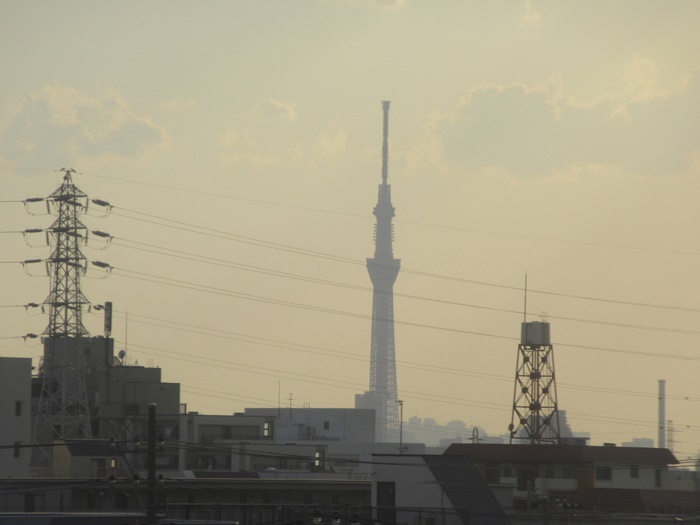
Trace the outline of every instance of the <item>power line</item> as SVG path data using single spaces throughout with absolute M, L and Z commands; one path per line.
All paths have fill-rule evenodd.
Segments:
M 360 356 L 353 353 L 299 343 L 267 338 L 192 324 L 180 321 L 175 321 L 132 313 L 128 316 L 131 321 L 152 326 L 231 340 L 286 350 L 322 355 L 331 358 L 338 358 L 368 362 L 367 355 Z M 446 367 L 425 363 L 398 360 L 397 363 L 403 368 L 407 368 L 439 373 L 497 380 L 512 383 L 513 377 L 509 376 L 468 371 L 453 367 Z M 624 395 L 635 397 L 657 398 L 658 394 L 654 392 L 647 392 L 629 391 L 611 388 L 598 388 L 587 385 L 560 383 L 559 385 L 567 388 L 588 391 Z M 671 396 L 667 394 L 666 398 L 670 400 L 700 401 L 700 397 L 692 397 L 680 395 Z M 140 317 L 149 321 L 139 320 Z
M 700 252 L 695 252 L 683 250 L 675 250 L 658 248 L 595 242 L 580 241 L 568 239 L 503 232 L 447 225 L 443 225 L 403 219 L 395 219 L 395 222 L 434 228 L 445 229 L 500 236 L 529 239 L 550 242 L 585 245 L 619 249 L 688 255 L 700 255 Z M 295 205 L 258 199 L 247 198 L 226 194 L 183 188 L 171 185 L 159 184 L 86 173 L 79 173 L 87 176 L 169 190 L 206 196 L 210 197 L 228 199 L 267 205 L 327 214 L 340 215 L 369 220 L 369 215 L 326 209 Z
M 370 315 L 349 312 L 340 310 L 271 298 L 257 295 L 223 289 L 216 287 L 193 283 L 120 268 L 112 268 L 112 273 L 127 278 L 216 295 L 246 299 L 264 303 L 350 317 L 360 319 L 371 319 Z M 691 361 L 700 361 L 700 356 L 693 356 L 674 354 L 662 354 L 637 350 L 628 350 L 605 347 L 557 342 L 558 347 L 593 350 L 622 354 Z M 394 323 L 403 325 L 455 333 L 514 341 L 518 341 L 521 339 L 514 337 L 442 326 L 393 319 Z
M 184 222 L 115 206 L 115 208 L 150 218 L 148 219 L 133 217 L 115 212 L 113 214 L 119 216 L 179 230 L 252 245 L 304 255 L 318 257 L 344 263 L 366 266 L 366 261 L 328 253 L 296 247 L 232 233 L 207 227 L 199 226 Z M 692 308 L 643 302 L 639 302 L 589 296 L 533 289 L 528 289 L 528 293 L 533 293 L 582 300 L 649 308 L 700 313 L 700 308 Z M 521 287 L 427 272 L 402 268 L 403 273 L 457 282 L 517 291 L 519 293 L 523 292 Z
M 276 270 L 259 266 L 243 264 L 166 247 L 117 237 L 111 237 L 115 244 L 126 248 L 164 256 L 227 268 L 257 273 L 302 281 L 315 283 L 366 292 L 374 292 L 372 288 L 364 286 L 355 285 Z M 552 319 L 623 328 L 693 335 L 700 335 L 700 330 L 694 330 L 644 325 L 552 315 L 548 315 L 548 319 Z M 485 306 L 416 295 L 394 292 L 394 296 L 443 304 L 518 315 L 522 315 L 522 311 L 510 309 Z M 139 246 L 130 246 L 123 244 L 123 242 L 135 244 Z M 377 293 L 390 293 L 378 290 Z

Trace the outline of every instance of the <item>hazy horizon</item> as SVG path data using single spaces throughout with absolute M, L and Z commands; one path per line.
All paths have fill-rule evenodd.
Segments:
M 394 300 L 399 399 L 404 400 L 404 416 L 464 421 L 496 435 L 508 432 L 526 277 L 528 281 L 527 320 L 549 319 L 555 353 L 559 405 L 574 432 L 591 432 L 593 444 L 657 437 L 657 380 L 666 379 L 666 417 L 673 422 L 676 457 L 695 457 L 700 449 L 699 394 L 693 390 L 700 367 L 697 348 L 700 284 L 697 278 L 700 174 L 700 33 L 700 3 L 634 0 L 478 2 L 474 1 L 304 0 L 297 2 L 6 2 L 1 3 L 3 89 L 0 95 L 0 174 L 4 202 L 50 194 L 61 182 L 63 166 L 75 169 L 74 182 L 89 195 L 115 206 L 106 218 L 94 207 L 82 219 L 88 229 L 109 232 L 115 239 L 104 251 L 95 237 L 82 253 L 115 268 L 108 277 L 92 265 L 81 288 L 93 305 L 113 301 L 116 349 L 127 348 L 130 362 L 163 368 L 163 381 L 182 383 L 182 401 L 199 413 L 234 413 L 246 407 L 275 406 L 292 396 L 294 406 L 353 407 L 355 394 L 368 389 L 372 292 L 365 259 L 373 256 L 373 211 L 381 178 L 382 100 L 389 100 L 389 181 L 396 210 L 394 256 L 402 260 Z M 19 231 L 50 226 L 52 217 L 26 214 L 22 203 L 2 202 L 0 356 L 39 357 L 41 346 L 20 336 L 43 332 L 48 318 L 20 306 L 48 296 L 49 278 L 26 276 L 19 261 L 49 257 L 48 247 L 28 247 Z M 101 316 L 96 311 L 83 317 L 90 333 L 101 334 Z

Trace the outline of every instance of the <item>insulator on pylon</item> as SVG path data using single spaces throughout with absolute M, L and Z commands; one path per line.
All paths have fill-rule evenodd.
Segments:
M 97 230 L 92 230 L 90 233 L 95 236 L 100 238 L 104 240 L 104 243 L 100 246 L 96 248 L 101 250 L 105 249 L 111 245 L 112 240 L 112 236 L 108 233 Z M 85 240 L 87 245 L 91 244 L 87 235 L 86 234 Z
M 34 228 L 30 229 L 27 229 L 22 232 L 22 234 L 26 244 L 31 247 L 49 246 L 48 237 L 46 237 L 46 241 L 44 245 L 34 244 L 30 241 L 30 234 L 40 233 L 44 233 L 44 230 L 39 228 Z M 37 236 L 31 236 L 31 238 L 35 238 Z

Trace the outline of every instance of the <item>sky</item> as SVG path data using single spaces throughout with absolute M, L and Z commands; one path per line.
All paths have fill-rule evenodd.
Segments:
M 44 302 L 51 285 L 41 265 L 22 265 L 19 261 L 50 256 L 41 236 L 16 233 L 52 224 L 44 208 L 18 202 L 51 194 L 61 184 L 62 168 L 74 168 L 73 180 L 89 197 L 110 202 L 110 209 L 93 206 L 80 218 L 88 229 L 110 233 L 109 245 L 93 235 L 82 249 L 88 260 L 109 263 L 111 273 L 91 264 L 80 285 L 92 305 L 113 301 L 115 348 L 126 350 L 128 363 L 161 367 L 164 381 L 182 383 L 182 400 L 192 412 L 228 414 L 250 407 L 353 407 L 355 394 L 368 389 L 372 294 L 364 259 L 373 255 L 373 210 L 381 177 L 382 100 L 391 100 L 389 181 L 396 210 L 394 254 L 403 264 L 394 289 L 399 399 L 404 401 L 404 416 L 463 421 L 495 435 L 506 433 L 510 420 L 521 322 L 547 319 L 551 324 L 559 405 L 575 432 L 591 432 L 591 444 L 620 443 L 639 437 L 657 439 L 658 380 L 666 380 L 666 417 L 673 422 L 673 450 L 681 460 L 699 452 L 700 284 L 697 278 L 700 177 L 700 3 L 686 0 L 429 1 L 391 0 L 32 2 L 0 0 L 0 248 L 0 356 L 40 357 L 39 342 L 21 336 L 44 331 L 49 316 L 21 305 Z M 94 336 L 102 333 L 101 311 L 84 312 L 84 324 Z

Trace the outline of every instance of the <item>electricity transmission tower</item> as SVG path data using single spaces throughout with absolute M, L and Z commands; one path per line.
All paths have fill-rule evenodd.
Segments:
M 87 230 L 78 217 L 87 209 L 88 202 L 87 195 L 74 185 L 71 175 L 73 169 L 63 169 L 63 182 L 59 188 L 44 199 L 48 211 L 56 214 L 57 218 L 46 232 L 52 252 L 46 263 L 51 282 L 50 292 L 44 303 L 48 307 L 49 322 L 43 334 L 44 354 L 39 370 L 41 389 L 34 427 L 32 465 L 34 472 L 39 474 L 50 472 L 52 460 L 52 443 L 56 440 L 91 438 L 90 418 L 85 377 L 86 351 L 81 342 L 90 336 L 82 322 L 82 308 L 89 303 L 80 288 L 80 280 L 86 269 L 86 259 L 79 248 L 86 242 Z

